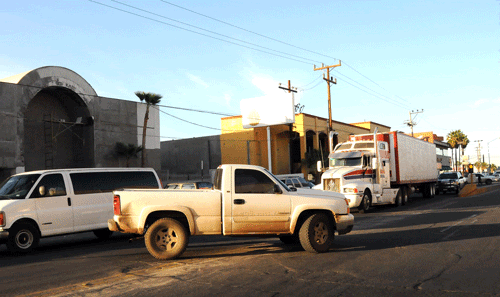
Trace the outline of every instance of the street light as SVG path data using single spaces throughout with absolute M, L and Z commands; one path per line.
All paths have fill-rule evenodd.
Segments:
M 488 149 L 488 162 L 489 160 L 488 165 L 489 165 L 488 168 L 488 173 L 491 173 L 491 163 L 490 159 L 489 146 L 490 143 L 498 139 L 500 139 L 500 137 L 498 137 L 492 140 L 487 143 Z

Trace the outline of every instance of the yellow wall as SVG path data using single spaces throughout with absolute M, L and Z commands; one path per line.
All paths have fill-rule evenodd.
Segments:
M 250 164 L 257 165 L 268 168 L 267 132 L 266 127 L 261 127 L 249 129 L 243 129 L 241 116 L 221 118 L 221 158 L 222 164 L 247 164 L 250 156 Z M 271 134 L 272 174 L 285 174 L 290 173 L 289 130 L 289 125 L 270 126 Z M 292 131 L 297 132 L 300 138 L 300 155 L 301 159 L 305 159 L 306 146 L 306 131 L 314 131 L 313 148 L 319 150 L 319 134 L 322 133 L 328 134 L 328 119 L 302 113 L 295 115 L 295 120 Z M 350 134 L 365 134 L 373 132 L 375 126 L 379 126 L 379 132 L 385 132 L 388 127 L 371 122 L 367 122 L 352 124 L 348 124 L 336 121 L 332 121 L 333 130 L 338 133 L 338 141 L 343 142 L 348 141 Z M 302 167 L 302 171 L 306 177 L 308 173 L 306 168 Z
M 380 133 L 384 132 L 388 132 L 390 131 L 390 127 L 373 122 L 369 121 L 367 122 L 352 123 L 349 125 L 352 125 L 368 129 L 371 130 L 368 132 L 373 133 L 375 130 L 375 128 L 378 128 L 378 132 Z

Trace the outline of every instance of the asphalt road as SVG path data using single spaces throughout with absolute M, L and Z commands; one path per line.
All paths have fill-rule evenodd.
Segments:
M 4 246 L 0 247 L 0 287 L 2 296 L 28 295 L 37 296 L 224 296 L 471 296 L 500 296 L 500 190 L 460 199 L 454 195 L 440 195 L 432 199 L 416 198 L 408 205 L 401 207 L 380 207 L 367 214 L 355 214 L 355 228 L 350 234 L 335 237 L 335 246 L 326 254 L 314 254 L 303 251 L 299 246 L 285 245 L 275 238 L 236 238 L 216 236 L 192 237 L 189 247 L 180 259 L 169 261 L 158 261 L 149 255 L 142 241 L 128 242 L 129 237 L 121 235 L 99 242 L 91 233 L 42 239 L 40 247 L 34 253 L 24 256 L 14 256 L 8 253 Z

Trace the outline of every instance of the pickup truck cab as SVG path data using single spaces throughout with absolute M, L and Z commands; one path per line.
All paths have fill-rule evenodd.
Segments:
M 350 212 L 347 201 L 342 193 L 312 190 L 297 192 L 288 187 L 263 167 L 248 165 L 220 165 L 216 171 L 213 190 L 159 190 L 127 189 L 114 192 L 114 218 L 108 221 L 108 228 L 112 231 L 118 231 L 126 233 L 145 234 L 145 244 L 150 254 L 158 259 L 171 259 L 180 256 L 187 247 L 189 236 L 198 235 L 240 235 L 259 236 L 263 235 L 276 236 L 285 243 L 300 243 L 305 250 L 312 252 L 326 252 L 330 248 L 336 231 L 339 235 L 351 232 L 355 220 Z

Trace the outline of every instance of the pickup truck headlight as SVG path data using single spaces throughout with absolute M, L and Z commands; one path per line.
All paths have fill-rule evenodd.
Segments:
M 356 188 L 344 188 L 344 193 L 346 193 L 353 194 L 358 193 L 358 189 Z

